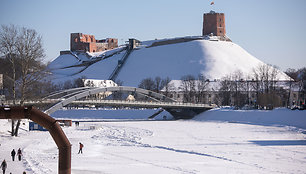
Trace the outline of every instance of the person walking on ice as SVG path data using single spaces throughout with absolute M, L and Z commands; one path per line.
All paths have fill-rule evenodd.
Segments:
M 7 162 L 6 164 L 5 158 L 1 164 L 1 166 L 0 166 L 3 172 L 3 174 L 5 174 L 5 171 L 7 167 Z
M 22 153 L 20 148 L 19 148 L 17 153 L 18 157 L 18 160 L 21 161 L 21 159 Z
M 83 152 L 82 151 L 82 150 L 84 146 L 80 141 L 79 143 L 79 150 L 78 154 Z
M 16 153 L 14 149 L 11 151 L 12 161 L 16 160 L 15 159 L 15 157 Z

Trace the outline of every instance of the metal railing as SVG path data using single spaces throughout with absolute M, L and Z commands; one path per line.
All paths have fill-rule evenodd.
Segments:
M 121 100 L 77 100 L 72 102 L 74 104 L 85 104 L 98 105 L 117 106 L 130 106 L 145 107 L 160 108 L 158 107 L 167 108 L 213 108 L 217 106 L 214 104 L 197 104 L 193 103 L 173 102 L 169 102 L 157 101 L 159 102 L 153 101 L 141 101 Z
M 70 102 L 73 104 L 88 105 L 95 105 L 116 106 L 128 106 L 141 107 L 160 108 L 158 107 L 167 108 L 213 108 L 217 106 L 214 104 L 199 104 L 193 103 L 175 102 L 151 101 L 121 100 L 92 100 L 88 99 L 90 100 L 78 100 Z M 63 99 L 45 99 L 43 100 L 32 100 L 24 101 L 25 106 L 26 105 L 45 104 L 50 104 L 59 102 L 65 100 Z M 5 105 L 13 105 L 13 100 L 8 100 L 2 103 Z M 14 102 L 16 103 L 14 104 L 19 105 L 20 104 L 20 100 L 18 100 Z

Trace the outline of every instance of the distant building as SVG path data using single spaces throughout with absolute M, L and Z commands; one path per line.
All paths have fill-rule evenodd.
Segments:
M 84 85 L 86 87 L 101 87 L 99 88 L 108 87 L 114 87 L 119 86 L 116 83 L 111 80 L 106 80 L 90 79 L 83 79 Z
M 118 85 L 116 83 L 111 80 L 105 80 L 89 79 L 83 79 L 84 85 L 86 87 L 97 87 L 101 88 L 112 87 L 117 87 Z M 101 92 L 97 94 L 94 95 L 94 98 L 99 99 L 103 99 L 111 95 L 113 93 L 109 91 L 105 91 L 107 92 Z
M 94 52 L 98 52 L 111 49 L 118 47 L 118 39 L 114 38 L 108 38 L 100 40 L 96 40 L 94 35 L 90 35 L 79 33 L 71 33 L 70 50 L 73 51 L 83 51 Z

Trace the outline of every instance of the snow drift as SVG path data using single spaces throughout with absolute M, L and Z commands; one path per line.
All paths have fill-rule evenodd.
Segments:
M 306 130 L 306 111 L 300 110 L 292 110 L 284 108 L 280 108 L 272 110 L 239 110 L 216 108 L 217 109 L 210 110 L 196 116 L 193 120 L 200 121 L 213 121 L 235 123 L 247 124 L 267 126 L 289 126 L 298 128 Z

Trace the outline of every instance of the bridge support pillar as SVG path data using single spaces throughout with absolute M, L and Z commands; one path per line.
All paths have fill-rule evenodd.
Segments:
M 194 108 L 184 108 L 176 109 L 170 108 L 165 110 L 167 111 L 176 119 L 190 119 L 199 114 L 207 110 L 210 110 L 208 109 L 204 109 L 200 108 L 202 109 Z

